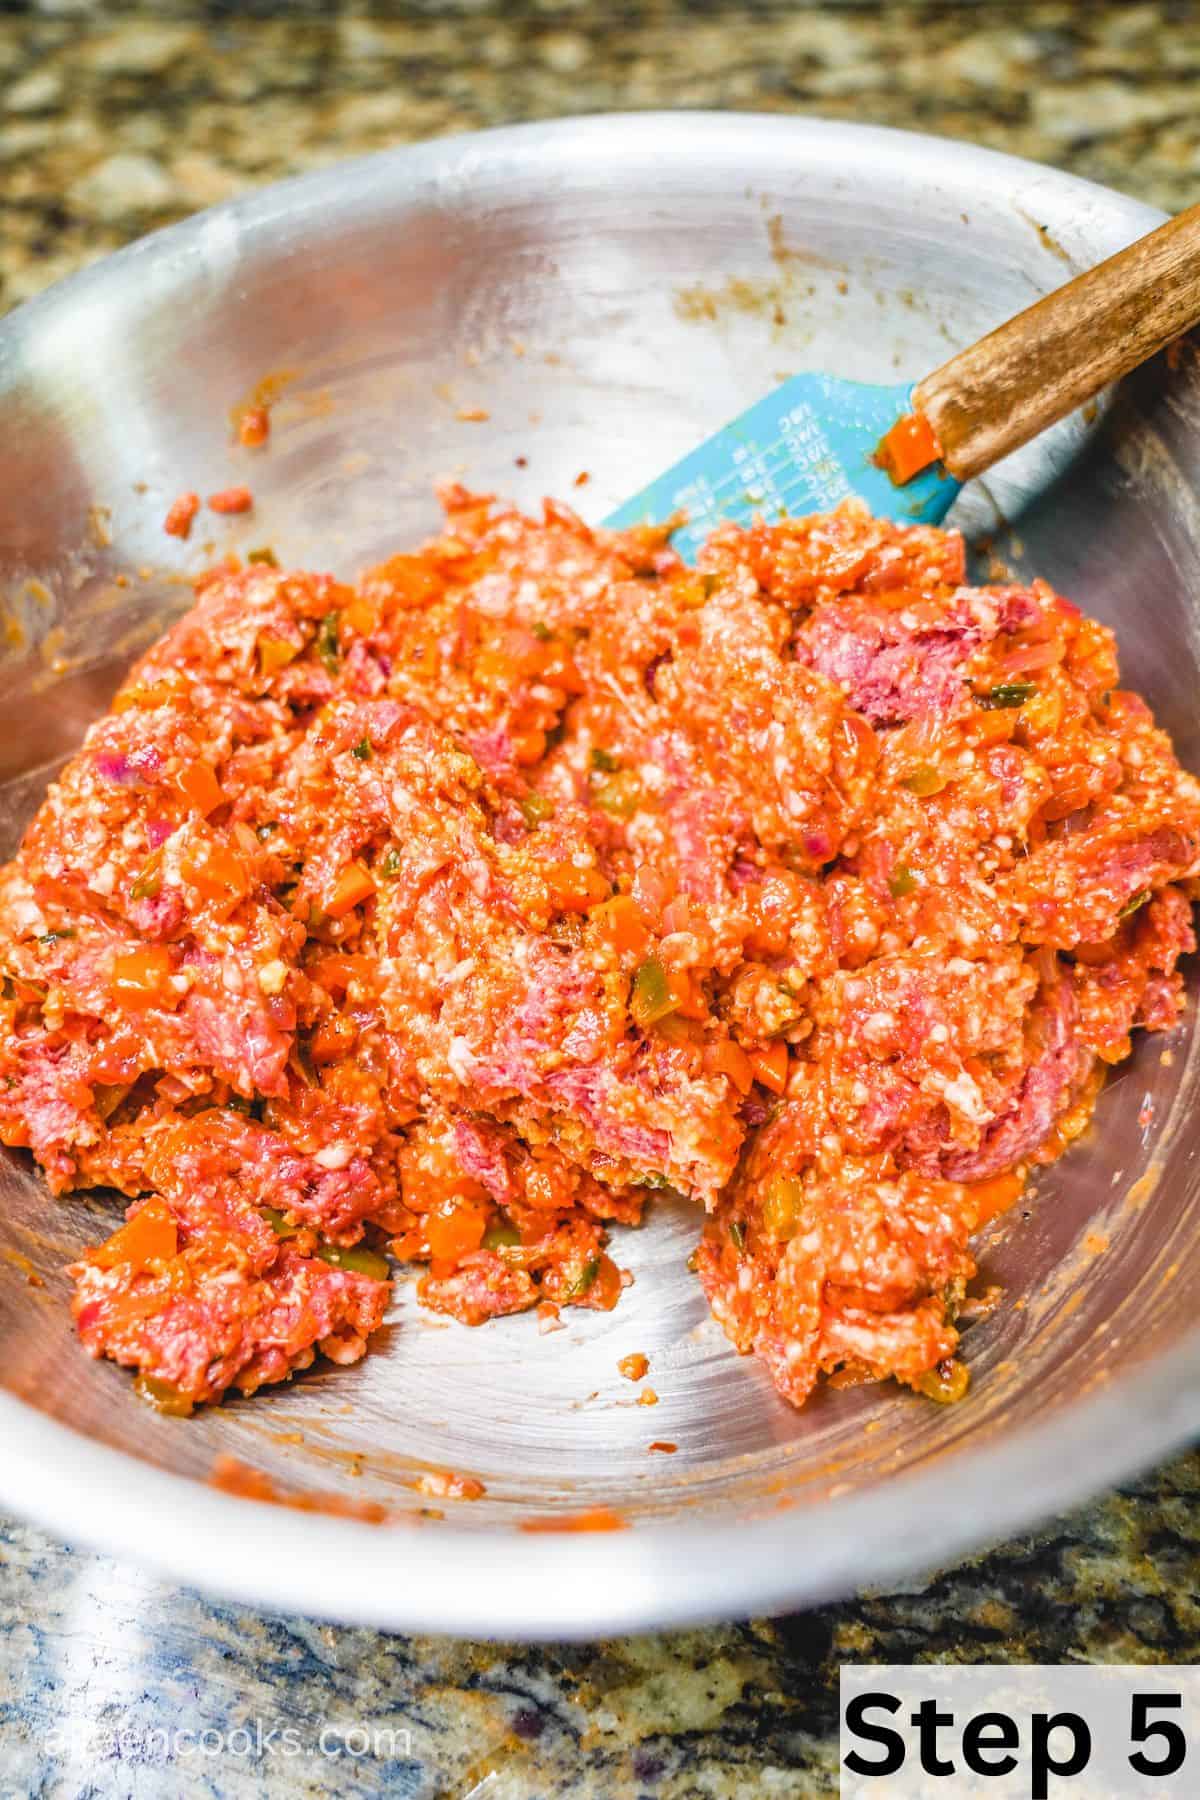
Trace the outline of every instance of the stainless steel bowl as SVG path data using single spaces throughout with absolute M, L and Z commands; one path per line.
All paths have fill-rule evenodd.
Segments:
M 1154 225 L 1158 216 L 1133 201 L 1061 174 L 949 142 L 819 122 L 684 114 L 567 121 L 404 149 L 277 187 L 152 237 L 41 297 L 0 326 L 4 442 L 0 519 L 7 643 L 0 666 L 4 849 L 130 658 L 182 605 L 206 546 L 167 540 L 160 523 L 175 492 L 253 482 L 253 517 L 216 534 L 218 548 L 271 543 L 285 559 L 348 573 L 435 525 L 431 479 L 445 472 L 528 499 L 566 493 L 595 517 L 785 372 L 807 365 L 874 380 L 916 376 L 1035 296 Z M 87 1360 L 72 1341 L 62 1264 L 112 1226 L 112 1203 L 50 1200 L 25 1158 L 10 1154 L 0 1170 L 0 1502 L 65 1535 L 150 1561 L 177 1578 L 272 1606 L 395 1627 L 556 1638 L 787 1607 L 912 1573 L 1048 1513 L 1174 1447 L 1200 1423 L 1197 1058 L 1191 1019 L 1172 1044 L 1147 1040 L 1102 1097 L 1095 1129 L 986 1244 L 985 1261 L 1011 1302 L 969 1333 L 972 1397 L 944 1410 L 888 1387 L 826 1393 L 796 1414 L 724 1343 L 685 1264 L 698 1221 L 666 1205 L 618 1245 L 637 1282 L 618 1308 L 542 1338 L 527 1315 L 471 1331 L 419 1313 L 403 1291 L 384 1342 L 355 1370 L 325 1370 L 186 1422 L 160 1418 L 137 1401 L 125 1374 Z M 961 500 L 964 524 L 1017 569 L 1042 572 L 1121 631 L 1126 679 L 1146 691 L 1190 766 L 1199 767 L 1200 386 L 1194 365 L 1143 375 L 1092 425 L 1075 420 Z M 206 1478 L 221 1451 L 267 1471 L 283 1486 L 381 1497 L 414 1518 L 392 1528 L 271 1508 L 214 1491 Z M 231 452 L 229 412 L 266 373 L 287 373 L 269 452 Z M 630 1531 L 531 1536 L 523 1518 L 600 1503 L 620 1509 Z M 422 1520 L 413 1481 L 429 1468 L 470 1471 L 488 1492 Z M 658 1408 L 641 1408 L 615 1366 L 631 1350 L 649 1354 Z

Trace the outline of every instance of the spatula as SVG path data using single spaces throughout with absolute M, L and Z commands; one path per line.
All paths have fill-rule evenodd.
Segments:
M 1200 208 L 1198 204 L 1028 308 L 915 384 L 880 386 L 813 372 L 797 374 L 757 402 L 619 507 L 604 523 L 615 528 L 666 520 L 680 511 L 688 516 L 672 541 L 689 560 L 715 523 L 827 510 L 849 495 L 860 495 L 875 513 L 905 521 L 939 522 L 963 485 L 1078 407 L 1200 321 Z

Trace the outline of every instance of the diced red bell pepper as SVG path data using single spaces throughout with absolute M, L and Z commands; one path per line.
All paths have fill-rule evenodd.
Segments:
M 168 1260 L 178 1253 L 178 1235 L 175 1221 L 162 1198 L 153 1195 L 111 1236 L 91 1252 L 90 1259 L 98 1268 L 111 1269 L 124 1264 L 140 1270 L 153 1263 Z
M 113 963 L 112 983 L 115 996 L 129 1006 L 150 1006 L 175 998 L 169 982 L 173 971 L 169 952 L 165 946 L 145 946 L 116 956 Z
M 375 881 L 369 870 L 360 861 L 354 861 L 345 867 L 338 876 L 323 909 L 330 918 L 339 919 L 377 892 Z
M 905 414 L 889 429 L 877 447 L 875 460 L 896 486 L 902 486 L 931 464 L 941 459 L 942 450 L 932 426 L 922 413 Z

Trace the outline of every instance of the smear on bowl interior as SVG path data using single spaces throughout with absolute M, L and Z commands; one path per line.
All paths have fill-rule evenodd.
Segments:
M 801 1405 L 822 1374 L 900 1381 L 944 1401 L 967 1387 L 955 1319 L 975 1272 L 970 1239 L 1085 1127 L 1103 1068 L 1129 1054 L 1131 1030 L 1176 1023 L 1200 839 L 1200 792 L 1140 698 L 1120 687 L 1113 636 L 1044 584 L 970 587 L 957 534 L 878 521 L 852 502 L 829 516 L 718 530 L 689 569 L 659 529 L 595 532 L 554 501 L 540 520 L 451 486 L 443 535 L 345 585 L 326 575 L 223 564 L 199 581 L 195 606 L 137 666 L 49 795 L 0 882 L 0 1138 L 33 1150 L 54 1193 L 108 1185 L 132 1199 L 123 1226 L 75 1267 L 74 1315 L 85 1349 L 131 1367 L 148 1396 L 174 1411 L 286 1378 L 318 1355 L 354 1362 L 384 1316 L 393 1262 L 420 1265 L 420 1300 L 471 1325 L 524 1309 L 613 1308 L 624 1285 L 609 1236 L 666 1188 L 696 1202 L 699 1278 L 732 1344 L 761 1356 L 782 1394 Z

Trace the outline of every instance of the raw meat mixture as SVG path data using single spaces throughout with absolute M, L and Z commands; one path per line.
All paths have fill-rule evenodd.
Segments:
M 224 564 L 200 581 L 196 605 L 139 664 L 50 793 L 0 882 L 0 1139 L 32 1150 L 55 1193 L 107 1185 L 131 1197 L 125 1223 L 75 1268 L 75 1318 L 85 1348 L 135 1369 L 144 1393 L 173 1411 L 285 1378 L 315 1357 L 360 1358 L 389 1301 L 391 1257 L 417 1266 L 423 1303 L 470 1324 L 526 1309 L 612 1308 L 623 1288 L 608 1228 L 636 1224 L 656 1189 L 691 1197 L 704 1224 L 694 1264 L 722 1328 L 799 1405 L 822 1374 L 899 1380 L 943 1400 L 965 1390 L 955 1318 L 975 1272 L 971 1236 L 1086 1125 L 1102 1068 L 1128 1055 L 1131 1031 L 1176 1023 L 1200 844 L 1200 791 L 1139 697 L 1120 688 L 1113 636 L 1044 584 L 970 587 L 957 534 L 878 521 L 853 502 L 828 516 L 716 531 L 692 570 L 660 531 L 596 532 L 555 502 L 540 521 L 453 487 L 443 535 L 346 586 L 327 576 Z

